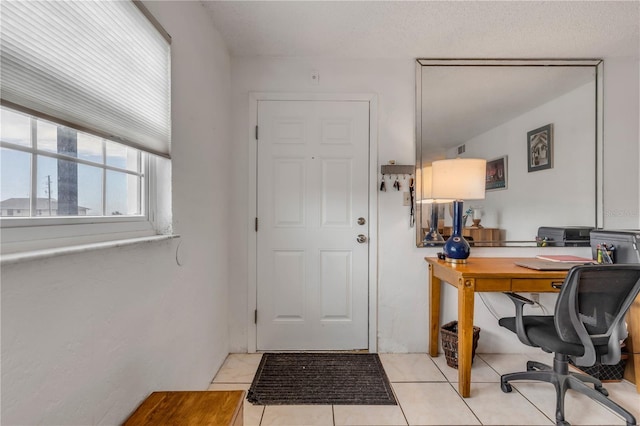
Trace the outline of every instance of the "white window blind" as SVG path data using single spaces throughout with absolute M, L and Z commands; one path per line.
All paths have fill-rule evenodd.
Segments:
M 141 8 L 131 1 L 15 1 L 2 1 L 1 20 L 1 62 L 0 91 L 3 104 L 123 143 L 132 147 L 165 157 L 170 157 L 171 130 L 170 119 L 170 38 L 150 21 Z

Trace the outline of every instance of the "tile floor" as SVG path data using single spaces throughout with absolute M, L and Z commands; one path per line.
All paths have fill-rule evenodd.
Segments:
M 545 383 L 523 382 L 513 382 L 513 393 L 506 394 L 501 391 L 499 383 L 500 374 L 524 370 L 527 359 L 534 359 L 549 364 L 552 358 L 543 353 L 539 356 L 503 354 L 477 354 L 473 364 L 471 398 L 461 398 L 457 391 L 457 370 L 447 367 L 444 355 L 434 358 L 424 354 L 379 354 L 394 391 L 399 406 L 361 406 L 321 405 L 263 406 L 253 405 L 245 401 L 244 416 L 244 426 L 271 425 L 301 426 L 306 425 L 497 425 L 554 425 L 555 394 L 551 385 Z M 230 354 L 210 385 L 210 390 L 248 390 L 260 361 L 262 354 Z M 565 401 L 565 417 L 573 425 L 624 425 L 625 421 L 606 407 L 570 390 Z M 605 384 L 611 398 L 622 405 L 640 421 L 640 396 L 632 383 L 622 382 Z

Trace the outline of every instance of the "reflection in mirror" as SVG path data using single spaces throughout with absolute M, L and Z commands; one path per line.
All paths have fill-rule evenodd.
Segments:
M 486 193 L 484 200 L 465 203 L 464 236 L 475 246 L 512 246 L 535 245 L 539 227 L 599 227 L 602 213 L 601 169 L 602 131 L 601 118 L 602 60 L 435 60 L 417 59 L 416 100 L 417 246 L 425 246 L 442 244 L 424 237 L 437 226 L 430 224 L 433 210 L 439 211 L 437 229 L 446 239 L 451 231 L 451 204 L 427 202 L 429 190 L 419 177 L 433 161 L 450 158 L 482 158 L 487 160 Z

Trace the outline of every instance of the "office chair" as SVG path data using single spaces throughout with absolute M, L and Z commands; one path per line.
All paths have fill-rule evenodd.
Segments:
M 569 358 L 578 366 L 591 366 L 598 362 L 608 365 L 618 364 L 621 355 L 620 342 L 627 336 L 624 322 L 625 314 L 640 291 L 640 264 L 611 264 L 607 265 L 580 265 L 572 268 L 564 281 L 556 303 L 553 316 L 523 316 L 523 306 L 534 302 L 514 293 L 506 293 L 516 305 L 516 317 L 500 318 L 499 324 L 515 333 L 524 344 L 535 347 L 540 347 L 543 351 L 554 354 L 553 368 L 545 364 L 532 361 L 527 361 L 527 371 L 501 375 L 501 388 L 504 393 L 512 392 L 509 382 L 515 380 L 534 380 L 552 383 L 556 390 L 556 425 L 570 425 L 564 419 L 564 397 L 567 389 L 572 389 L 600 402 L 624 418 L 628 425 L 636 425 L 636 421 L 632 414 L 608 398 L 608 394 L 601 381 L 591 376 L 567 371 Z M 586 384 L 594 384 L 592 388 Z

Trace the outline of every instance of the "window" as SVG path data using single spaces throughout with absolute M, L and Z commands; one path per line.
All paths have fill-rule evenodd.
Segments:
M 0 195 L 0 209 L 3 217 L 64 216 L 74 217 L 91 216 L 145 216 L 144 193 L 144 170 L 146 154 L 139 150 L 63 126 L 5 108 L 0 108 L 0 118 L 2 125 L 0 132 L 1 150 Z
M 100 234 L 99 241 L 170 231 L 170 192 L 161 204 L 163 224 L 156 223 L 156 194 L 167 193 L 156 187 L 157 181 L 166 182 L 170 166 L 170 38 L 138 1 L 114 2 L 5 2 L 1 15 L 0 74 L 0 222 L 2 229 L 2 250 L 7 253 L 5 245 L 24 241 L 65 239 L 65 246 L 74 238 Z

